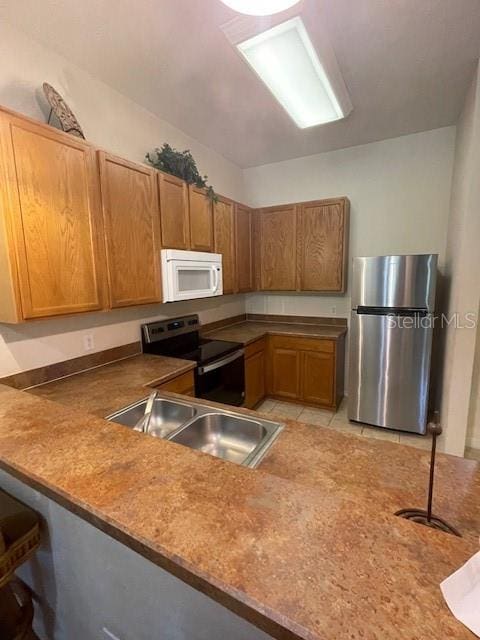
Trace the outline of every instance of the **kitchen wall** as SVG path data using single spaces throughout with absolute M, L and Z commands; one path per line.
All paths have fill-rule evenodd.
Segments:
M 190 148 L 202 173 L 207 173 L 211 182 L 220 193 L 238 200 L 243 200 L 243 171 L 235 165 L 121 94 L 2 21 L 0 25 L 0 104 L 45 122 L 49 114 L 41 90 L 42 82 L 47 81 L 62 93 L 76 115 L 84 130 L 87 139 L 99 146 L 133 161 L 143 162 L 145 152 L 167 141 L 179 149 Z M 0 324 L 0 377 L 85 354 L 82 335 L 93 334 L 96 352 L 139 339 L 139 325 L 143 320 L 161 318 L 184 313 L 199 313 L 203 323 L 244 312 L 244 296 L 237 296 L 213 301 L 201 301 L 184 304 L 160 305 L 53 320 L 45 320 L 14 326 Z
M 157 305 L 150 305 L 98 313 L 91 313 L 49 320 L 41 320 L 15 325 L 0 324 L 0 377 L 50 364 L 140 340 L 140 325 L 145 322 L 193 313 L 198 313 L 202 324 L 245 313 L 245 299 L 242 295 Z M 86 352 L 84 346 L 84 335 L 92 335 L 94 343 L 93 350 Z
M 449 314 L 458 314 L 461 322 L 467 313 L 478 314 L 480 298 L 480 254 L 478 248 L 480 233 L 480 90 L 479 68 L 478 68 L 465 101 L 464 107 L 458 123 L 455 153 L 455 167 L 452 185 L 451 214 L 449 223 L 446 262 L 446 277 L 448 285 L 446 303 Z M 446 430 L 444 445 L 449 452 L 463 455 L 465 443 L 480 447 L 480 411 L 478 407 L 479 390 L 480 346 L 475 329 L 456 327 L 452 323 L 446 331 L 443 383 L 440 389 L 442 421 Z

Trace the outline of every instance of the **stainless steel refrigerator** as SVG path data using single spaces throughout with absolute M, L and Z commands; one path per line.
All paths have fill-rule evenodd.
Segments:
M 404 255 L 354 258 L 352 284 L 352 308 L 350 334 L 350 355 L 348 397 L 348 419 L 381 427 L 424 434 L 426 429 L 431 355 L 437 262 L 437 254 L 422 255 Z

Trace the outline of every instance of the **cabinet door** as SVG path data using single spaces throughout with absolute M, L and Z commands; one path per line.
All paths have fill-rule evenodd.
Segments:
M 348 199 L 342 199 L 312 202 L 302 204 L 299 213 L 298 248 L 300 289 L 307 291 L 321 291 L 344 292 L 346 285 L 346 266 L 348 231 Z
M 160 205 L 161 242 L 162 248 L 179 249 L 187 250 L 190 244 L 189 227 L 189 214 L 188 191 L 186 183 L 182 180 L 173 176 L 159 172 L 158 178 Z
M 259 243 L 257 255 L 258 263 L 257 279 L 258 288 L 262 290 L 271 290 L 284 291 L 296 289 L 296 252 L 297 248 L 296 225 L 296 205 L 262 209 L 258 214 L 258 236 L 255 240 Z
M 210 252 L 213 250 L 213 221 L 212 202 L 203 189 L 190 185 L 189 188 L 189 205 L 190 227 L 190 247 L 192 250 Z
M 264 351 L 260 351 L 245 360 L 245 406 L 248 408 L 254 408 L 265 396 L 265 355 Z
M 301 388 L 301 397 L 306 402 L 328 406 L 334 406 L 335 365 L 335 358 L 333 353 L 313 352 L 306 351 L 302 353 Z
M 195 384 L 193 371 L 189 371 L 173 379 L 168 382 L 159 385 L 158 389 L 186 395 L 195 396 L 194 388 Z
M 246 207 L 238 204 L 235 207 L 235 236 L 236 270 L 237 277 L 236 290 L 239 292 L 246 292 L 253 291 L 254 287 L 253 270 L 253 254 L 252 231 L 252 211 Z
M 235 258 L 234 254 L 235 248 L 235 244 L 234 203 L 220 197 L 218 202 L 214 204 L 213 214 L 214 216 L 214 252 L 222 254 L 223 282 L 223 293 L 228 294 L 233 293 L 235 289 Z
M 268 389 L 274 396 L 283 397 L 289 399 L 296 399 L 300 397 L 300 370 L 301 352 L 295 349 L 289 349 L 273 346 L 269 353 L 269 380 Z
M 98 310 L 104 307 L 104 250 L 96 153 L 93 148 L 82 140 L 56 131 L 51 128 L 12 116 L 1 115 L 3 159 L 11 178 L 4 187 L 8 192 L 8 215 L 15 240 L 18 275 L 18 289 L 21 300 L 21 315 L 23 319 Z
M 107 266 L 111 307 L 117 307 L 156 302 L 161 300 L 159 256 L 159 215 L 155 172 L 141 165 L 134 164 L 108 154 L 99 152 L 103 212 L 107 254 Z

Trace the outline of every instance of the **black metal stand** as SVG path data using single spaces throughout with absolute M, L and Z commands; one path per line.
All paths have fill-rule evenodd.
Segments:
M 447 533 L 461 537 L 461 534 L 452 526 L 442 519 L 432 514 L 433 491 L 435 466 L 436 446 L 437 437 L 442 433 L 442 428 L 438 423 L 438 413 L 434 417 L 435 422 L 430 422 L 427 426 L 428 432 L 432 434 L 432 442 L 430 466 L 427 507 L 427 510 L 415 509 L 401 509 L 394 514 L 404 518 Z

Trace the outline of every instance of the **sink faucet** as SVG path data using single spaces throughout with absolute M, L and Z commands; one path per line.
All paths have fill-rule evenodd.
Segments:
M 148 433 L 149 429 L 149 425 L 151 417 L 153 410 L 155 400 L 157 396 L 157 390 L 153 390 L 147 401 L 145 409 L 144 414 L 137 423 L 134 428 L 135 431 L 139 431 L 144 433 Z

